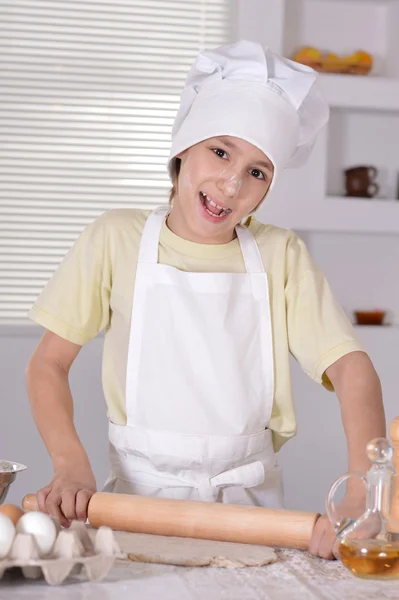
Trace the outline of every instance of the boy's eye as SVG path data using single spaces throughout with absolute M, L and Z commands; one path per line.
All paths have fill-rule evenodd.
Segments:
M 211 150 L 221 158 L 225 158 L 227 157 L 227 153 L 223 150 L 219 148 L 214 148 Z
M 253 169 L 250 171 L 253 176 L 258 179 L 265 179 L 265 177 L 263 173 L 258 169 Z

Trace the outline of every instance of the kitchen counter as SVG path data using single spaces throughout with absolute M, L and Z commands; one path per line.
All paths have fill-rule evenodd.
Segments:
M 311 600 L 399 600 L 399 580 L 394 581 L 363 580 L 353 577 L 338 561 L 327 561 L 310 556 L 307 552 L 283 549 L 278 551 L 278 562 L 261 568 L 224 569 L 220 568 L 190 568 L 138 563 L 118 560 L 106 579 L 100 582 L 87 582 L 83 575 L 67 580 L 59 587 L 48 586 L 43 580 L 28 581 L 12 572 L 6 573 L 0 583 L 0 600 L 51 600 L 221 600 Z

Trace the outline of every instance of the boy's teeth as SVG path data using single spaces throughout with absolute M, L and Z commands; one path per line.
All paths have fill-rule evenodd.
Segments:
M 205 210 L 212 216 L 215 217 L 220 218 L 225 216 L 231 212 L 231 210 L 218 205 L 204 193 L 202 191 L 201 193 L 202 197 L 207 201 L 210 206 L 217 208 L 215 209 L 221 210 L 221 213 L 219 214 L 214 213 L 209 210 L 205 204 L 204 205 Z
M 225 210 L 224 207 L 218 205 L 211 199 L 205 194 L 203 194 L 203 195 L 212 206 L 218 209 Z

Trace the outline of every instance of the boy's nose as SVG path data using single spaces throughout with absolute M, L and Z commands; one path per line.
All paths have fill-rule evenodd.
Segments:
M 220 179 L 219 183 L 220 187 L 223 191 L 226 196 L 237 197 L 239 193 L 241 186 L 242 182 L 240 176 L 237 174 L 232 174 L 226 175 Z

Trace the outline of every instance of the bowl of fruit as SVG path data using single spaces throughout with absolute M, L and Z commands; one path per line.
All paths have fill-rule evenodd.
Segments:
M 324 52 L 316 48 L 310 47 L 302 47 L 296 52 L 292 58 L 295 61 L 308 66 L 319 72 L 330 73 L 365 75 L 369 73 L 373 64 L 373 59 L 370 54 L 363 50 L 358 50 L 352 54 L 339 56 L 330 52 Z

